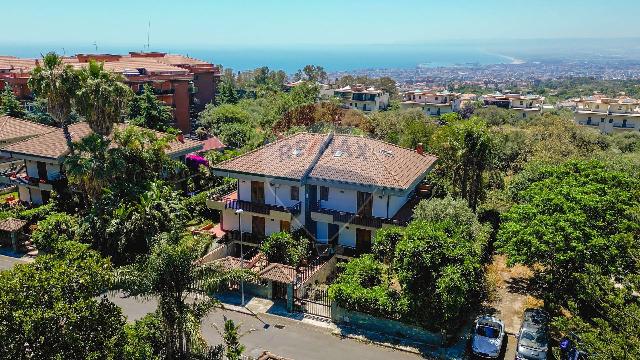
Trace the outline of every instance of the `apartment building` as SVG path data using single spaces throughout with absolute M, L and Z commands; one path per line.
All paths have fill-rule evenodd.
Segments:
M 64 178 L 63 162 L 69 151 L 62 129 L 37 124 L 24 120 L 7 117 L 0 117 L 0 183 L 10 186 L 17 186 L 19 194 L 20 201 L 33 205 L 40 205 L 48 202 L 52 191 L 58 182 Z M 202 149 L 203 143 L 182 137 L 171 143 L 166 151 L 172 158 L 184 160 L 187 154 Z M 81 122 L 68 127 L 74 141 L 78 141 L 92 133 L 87 123 Z M 117 124 L 118 129 L 132 125 Z M 156 132 L 158 136 L 162 136 L 162 132 Z
M 388 93 L 382 90 L 358 84 L 359 85 L 347 86 L 333 91 L 334 96 L 340 99 L 344 108 L 360 110 L 364 112 L 375 112 L 381 110 L 387 109 L 389 105 L 390 97 Z
M 134 92 L 139 93 L 145 84 L 151 84 L 157 97 L 171 108 L 177 126 L 183 133 L 187 134 L 191 132 L 191 118 L 190 109 L 193 105 L 194 110 L 202 110 L 206 104 L 214 101 L 220 76 L 220 69 L 214 65 L 184 56 L 155 52 L 132 52 L 127 55 L 101 54 L 79 54 L 72 57 L 63 58 L 64 62 L 78 68 L 85 66 L 91 60 L 104 63 L 105 69 L 121 74 Z M 38 59 L 24 59 L 8 56 L 0 56 L 0 89 L 4 87 L 5 82 L 12 86 L 14 93 L 21 99 L 28 99 L 32 96 L 27 84 L 30 72 L 35 68 L 39 61 Z
M 438 116 L 448 113 L 455 112 L 459 110 L 461 106 L 461 94 L 445 91 L 414 90 L 414 91 L 405 92 L 403 95 L 403 102 L 400 103 L 402 109 L 419 108 L 427 115 Z
M 514 94 L 510 93 L 504 94 L 497 92 L 496 93 L 482 96 L 482 99 L 485 106 L 494 106 L 517 111 L 521 113 L 522 118 L 527 118 L 532 115 L 542 112 L 545 98 L 539 95 L 530 95 Z
M 627 97 L 611 98 L 601 95 L 595 95 L 590 97 L 577 99 L 575 103 L 574 119 L 577 124 L 596 128 L 606 134 L 623 131 L 640 131 L 640 100 L 634 99 Z
M 368 251 L 371 246 L 371 239 L 379 228 L 395 225 L 404 225 L 412 218 L 412 211 L 417 201 L 416 190 L 438 158 L 424 153 L 420 147 L 414 151 L 376 140 L 350 135 L 300 133 L 277 141 L 236 158 L 220 163 L 213 168 L 216 175 L 238 179 L 236 189 L 229 194 L 209 200 L 207 204 L 211 208 L 221 211 L 220 226 L 226 235 L 237 241 L 241 230 L 247 244 L 258 244 L 262 238 L 276 232 L 304 228 L 316 239 L 316 243 L 333 248 L 338 252 L 359 253 Z

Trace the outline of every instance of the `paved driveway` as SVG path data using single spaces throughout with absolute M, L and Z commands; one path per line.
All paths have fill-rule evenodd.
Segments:
M 13 257 L 0 254 L 0 271 L 3 270 L 11 269 L 15 264 L 20 263 L 26 263 L 26 262 L 18 258 Z
M 215 326 L 223 326 L 224 316 L 241 325 L 241 333 L 245 334 L 240 340 L 246 347 L 245 354 L 255 357 L 266 350 L 278 355 L 293 359 L 323 360 L 356 359 L 386 360 L 391 359 L 410 360 L 421 359 L 420 356 L 375 345 L 367 344 L 350 339 L 342 339 L 331 334 L 330 330 L 277 316 L 266 314 L 261 314 L 257 317 L 233 311 L 217 310 L 212 312 L 204 319 L 202 331 L 205 338 L 209 344 L 216 344 L 221 342 L 221 338 Z M 137 319 L 154 310 L 156 306 L 155 300 L 143 301 L 132 298 L 122 298 L 116 294 L 112 294 L 108 298 L 121 307 L 129 321 Z

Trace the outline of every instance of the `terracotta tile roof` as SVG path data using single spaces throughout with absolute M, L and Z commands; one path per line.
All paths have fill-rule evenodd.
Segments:
M 15 232 L 21 230 L 27 223 L 27 221 L 19 219 L 11 218 L 5 218 L 7 219 L 0 220 L 0 231 Z
M 330 139 L 326 134 L 317 134 L 301 133 L 275 142 L 241 156 L 219 164 L 214 169 L 221 173 L 226 172 L 285 178 L 300 180 L 307 174 L 311 180 L 325 180 L 356 184 L 360 184 L 399 189 L 406 189 L 429 170 L 437 159 L 435 156 L 426 154 L 421 155 L 414 151 L 381 141 L 358 136 L 342 135 L 335 135 Z M 294 155 L 294 149 L 302 149 L 298 156 Z
M 57 129 L 38 136 L 6 146 L 1 150 L 11 153 L 15 153 L 53 159 L 59 159 L 65 156 L 69 151 L 62 129 Z M 200 150 L 202 146 L 201 142 L 184 138 L 183 142 L 177 141 L 171 142 L 167 151 L 169 155 L 195 151 Z M 78 141 L 92 133 L 88 124 L 84 122 L 69 125 L 69 130 L 74 142 Z M 117 124 L 116 127 L 121 129 L 133 125 L 121 124 Z M 158 136 L 162 136 L 163 132 L 154 131 Z
M 228 256 L 214 261 L 214 265 L 215 264 L 219 266 L 224 270 L 231 270 L 240 269 L 241 267 L 241 259 L 230 256 Z
M 204 142 L 203 143 L 203 147 L 202 151 L 217 150 L 223 150 L 226 146 L 222 143 L 220 139 L 214 136 L 212 136 L 202 141 Z
M 363 137 L 343 135 L 335 135 L 330 145 L 320 158 L 310 174 L 310 178 L 315 179 L 330 180 L 358 184 L 364 184 L 384 187 L 406 189 L 419 177 L 423 175 L 436 160 L 436 156 L 426 155 L 421 155 L 414 151 L 384 142 Z
M 259 273 L 260 278 L 265 280 L 269 280 L 281 283 L 293 283 L 296 278 L 296 273 L 295 268 L 290 266 L 277 263 L 271 263 Z
M 310 167 L 315 161 L 323 145 L 327 135 L 305 133 L 299 133 L 274 142 L 235 158 L 220 163 L 213 168 L 220 172 L 232 172 L 257 175 L 262 176 L 300 180 L 306 173 Z
M 43 125 L 30 121 L 16 118 L 9 116 L 0 115 L 0 142 L 8 142 L 12 140 L 16 140 L 44 134 L 56 130 L 54 127 Z

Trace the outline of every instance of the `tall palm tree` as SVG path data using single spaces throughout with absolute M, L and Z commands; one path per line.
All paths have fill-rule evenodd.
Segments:
M 68 128 L 69 118 L 72 112 L 74 99 L 80 86 L 80 79 L 77 71 L 70 65 L 65 65 L 60 57 L 56 54 L 52 52 L 45 55 L 42 60 L 42 64 L 38 64 L 31 74 L 28 84 L 29 88 L 38 96 L 45 98 L 47 101 L 47 111 L 57 124 L 62 127 L 67 144 L 71 152 L 73 152 L 73 142 Z
M 229 281 L 238 280 L 242 277 L 248 279 L 253 277 L 244 270 L 226 271 L 213 264 L 204 264 L 199 261 L 208 245 L 191 236 L 184 237 L 179 230 L 168 233 L 161 234 L 156 245 L 149 256 L 142 262 L 120 268 L 118 275 L 118 287 L 135 296 L 140 296 L 158 299 L 158 310 L 165 328 L 165 358 L 170 359 L 188 359 L 193 354 L 201 353 L 207 348 L 200 332 L 200 323 L 202 318 L 219 303 L 211 294 L 217 292 L 222 284 Z M 191 294 L 197 297 L 197 301 L 186 301 Z
M 81 85 L 75 100 L 76 104 L 77 112 L 82 115 L 93 131 L 103 137 L 107 136 L 111 133 L 114 124 L 121 121 L 128 106 L 128 102 L 133 94 L 131 89 L 123 83 L 123 78 L 119 75 L 104 69 L 104 64 L 90 61 L 87 67 L 84 67 L 79 73 Z

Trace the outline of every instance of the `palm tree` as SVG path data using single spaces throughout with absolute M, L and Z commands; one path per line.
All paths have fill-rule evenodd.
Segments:
M 165 354 L 167 359 L 188 359 L 191 354 L 203 353 L 206 349 L 206 344 L 200 332 L 200 320 L 213 308 L 220 303 L 209 294 L 217 292 L 221 285 L 229 281 L 238 280 L 243 277 L 249 278 L 250 274 L 242 270 L 226 271 L 213 264 L 202 264 L 199 259 L 209 245 L 192 236 L 184 237 L 178 230 L 173 232 L 161 234 L 156 245 L 149 256 L 143 261 L 120 269 L 118 275 L 119 288 L 123 289 L 131 295 L 157 299 L 159 312 L 165 328 Z M 188 295 L 195 295 L 197 300 L 187 301 Z
M 52 52 L 45 55 L 42 60 L 42 65 L 38 64 L 31 74 L 28 84 L 29 88 L 38 96 L 46 98 L 47 102 L 47 111 L 62 129 L 70 151 L 73 152 L 73 142 L 68 127 L 69 118 L 72 112 L 74 99 L 80 86 L 80 81 L 78 73 L 72 66 L 63 64 L 62 59 L 56 54 Z
M 120 75 L 104 70 L 104 64 L 90 61 L 87 67 L 83 68 L 79 73 L 81 85 L 76 98 L 76 107 L 79 114 L 83 116 L 93 131 L 103 137 L 109 136 L 113 128 L 113 124 L 121 121 L 126 111 L 129 99 L 133 96 L 132 90 L 124 84 Z

